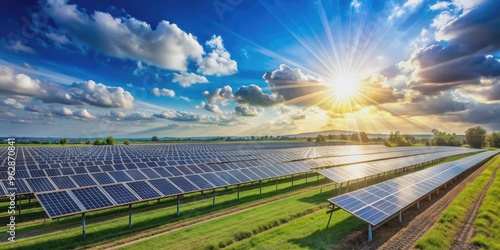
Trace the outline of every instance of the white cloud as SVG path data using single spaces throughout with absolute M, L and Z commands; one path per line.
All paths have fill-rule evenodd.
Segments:
M 193 73 L 181 72 L 180 74 L 178 73 L 174 73 L 174 76 L 172 82 L 177 83 L 183 87 L 185 88 L 198 83 L 208 83 L 208 81 L 206 77 L 198 75 Z
M 6 45 L 4 46 L 6 49 L 18 52 L 23 52 L 31 54 L 36 54 L 36 51 L 32 48 L 23 44 L 21 41 L 15 41 L 10 45 Z
M 434 11 L 436 10 L 447 9 L 451 4 L 450 2 L 446 2 L 442 1 L 444 2 L 438 2 L 430 6 L 430 9 Z
M 0 101 L 0 105 L 10 107 L 17 109 L 23 109 L 24 107 L 24 105 L 20 103 L 16 100 L 12 98 L 6 98 L 1 100 Z
M 408 0 L 402 5 L 396 5 L 392 11 L 391 15 L 387 18 L 390 20 L 392 20 L 400 17 L 410 12 L 415 10 L 415 8 L 419 6 L 422 2 L 422 0 Z
M 133 88 L 135 86 L 131 83 L 127 83 L 126 86 L 130 88 Z
M 82 105 L 87 104 L 100 107 L 117 108 L 132 108 L 134 99 L 131 94 L 120 87 L 110 87 L 100 83 L 96 83 L 91 80 L 84 82 L 76 82 L 68 87 L 46 82 L 42 82 L 38 79 L 34 79 L 27 75 L 23 74 L 16 74 L 13 68 L 0 65 L 0 93 L 5 93 L 33 97 L 41 100 L 46 103 L 57 103 L 71 105 Z
M 219 103 L 223 105 L 224 106 L 228 105 L 229 101 L 233 99 L 234 97 L 231 86 L 227 85 L 222 88 L 218 88 L 212 92 L 206 91 L 203 92 L 203 95 L 209 104 L 214 104 Z
M 47 33 L 45 36 L 51 40 L 57 45 L 61 45 L 68 44 L 70 42 L 68 38 L 64 35 L 54 33 L 50 32 L 51 33 Z
M 203 48 L 192 34 L 187 33 L 174 24 L 167 21 L 160 21 L 154 30 L 149 24 L 132 17 L 124 17 L 116 18 L 105 12 L 96 11 L 90 15 L 76 6 L 59 0 L 49 0 L 43 7 L 44 11 L 50 16 L 57 26 L 54 30 L 68 37 L 71 41 L 118 58 L 142 61 L 166 69 L 184 71 L 187 67 L 187 62 L 190 57 L 199 61 L 204 53 Z
M 164 88 L 160 89 L 158 88 L 153 88 L 152 92 L 154 95 L 158 97 L 161 96 L 175 97 L 175 92 L 172 90 Z
M 236 61 L 230 59 L 230 54 L 224 47 L 222 37 L 213 35 L 211 40 L 206 42 L 206 46 L 213 50 L 199 62 L 199 67 L 197 71 L 205 75 L 215 75 L 220 76 L 227 75 L 231 75 L 237 72 L 237 65 Z
M 90 114 L 86 109 L 83 109 L 75 112 L 73 112 L 73 115 L 80 118 L 89 119 L 94 119 L 95 117 L 95 116 Z
M 187 102 L 191 102 L 192 100 L 185 96 L 179 96 L 179 98 Z
M 204 109 L 211 112 L 221 114 L 223 113 L 221 109 L 215 104 L 208 104 L 202 101 L 200 104 L 195 106 L 195 108 L 200 109 Z
M 350 6 L 356 8 L 354 9 L 359 9 L 361 5 L 361 4 L 358 0 L 355 0 L 351 1 L 351 2 Z
M 260 114 L 257 108 L 246 105 L 239 105 L 235 107 L 235 114 L 239 116 L 256 116 L 260 115 Z
M 61 116 L 73 116 L 73 111 L 68 108 L 64 107 L 58 107 L 60 108 L 55 108 L 51 110 L 51 114 Z

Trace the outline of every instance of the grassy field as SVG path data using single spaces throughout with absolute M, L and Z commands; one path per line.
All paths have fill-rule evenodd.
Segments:
M 500 210 L 499 212 L 500 204 L 500 179 L 497 174 L 492 185 L 486 194 L 480 208 L 476 219 L 474 223 L 475 228 L 477 235 L 472 239 L 472 243 L 481 248 L 488 249 L 500 249 Z
M 468 184 L 467 186 L 459 195 L 442 213 L 438 221 L 431 230 L 428 231 L 416 244 L 416 249 L 448 249 L 453 242 L 457 233 L 461 230 L 463 224 L 473 204 L 487 184 L 494 170 L 500 163 L 500 156 L 497 156 L 486 163 L 487 167 L 483 173 L 473 182 Z

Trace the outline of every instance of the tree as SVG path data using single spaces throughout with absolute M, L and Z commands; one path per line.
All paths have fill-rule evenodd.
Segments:
M 356 133 L 355 133 L 351 135 L 351 140 L 354 141 L 359 141 L 360 139 L 358 134 Z
M 384 145 L 389 147 L 402 146 L 410 146 L 413 144 L 407 140 L 405 135 L 401 135 L 399 131 L 395 131 L 393 134 L 392 130 L 388 138 L 384 141 Z
M 359 133 L 359 136 L 362 142 L 368 142 L 369 140 L 369 139 L 366 132 L 362 131 Z
M 68 139 L 66 138 L 61 138 L 60 140 L 60 144 L 63 145 L 68 144 Z
M 123 144 L 125 145 L 129 145 L 130 143 L 130 141 L 128 140 L 124 140 Z
M 500 132 L 493 132 L 486 138 L 488 138 L 487 140 L 490 147 L 493 147 L 500 148 Z
M 153 136 L 151 140 L 154 141 L 159 141 L 159 138 L 157 136 Z
M 329 134 L 331 135 L 328 135 L 328 140 L 333 140 L 334 139 L 334 135 L 333 134 Z
M 312 142 L 312 138 L 308 137 L 310 138 L 307 138 L 307 142 Z
M 84 143 L 88 145 L 92 144 L 91 140 L 88 140 Z
M 316 142 L 325 142 L 326 140 L 325 136 L 323 135 L 318 134 L 316 138 Z
M 94 142 L 93 144 L 96 145 L 102 145 L 103 144 L 103 140 L 101 138 L 97 138 Z
M 116 141 L 115 142 L 115 138 L 111 136 L 108 136 L 106 140 L 106 144 L 109 145 L 114 145 Z
M 340 137 L 341 140 L 347 140 L 347 135 L 345 134 L 341 134 Z
M 484 146 L 486 137 L 486 130 L 480 126 L 476 126 L 468 129 L 465 132 L 465 137 L 467 144 L 474 148 L 481 148 Z

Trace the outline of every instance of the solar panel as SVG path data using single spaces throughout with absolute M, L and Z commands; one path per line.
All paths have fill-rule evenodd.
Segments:
M 49 191 L 56 190 L 56 186 L 55 188 L 54 186 L 47 177 L 40 177 L 42 178 L 37 178 L 25 179 L 28 184 L 31 188 L 33 192 L 44 192 Z
M 5 196 L 6 196 L 7 192 L 6 194 L 6 191 L 1 183 L 0 184 L 0 197 Z
M 264 179 L 264 178 L 251 171 L 253 169 L 240 169 L 241 172 L 253 180 L 259 180 Z
M 32 178 L 41 177 L 46 177 L 46 175 L 44 171 L 42 170 L 29 170 L 30 174 Z
M 97 166 L 89 166 L 88 168 L 87 166 L 87 170 L 89 173 L 93 173 L 102 172 L 100 168 Z
M 11 182 L 7 181 L 2 181 L 3 184 L 7 192 L 14 191 L 17 193 L 15 194 L 24 194 L 33 193 L 26 183 L 25 184 L 25 179 L 18 179 L 16 180 Z
M 184 177 L 188 179 L 194 184 L 202 189 L 208 189 L 216 187 L 200 176 L 198 175 L 189 175 Z
M 141 169 L 140 171 L 150 179 L 161 178 L 161 176 L 156 173 L 153 169 Z
M 225 172 L 216 172 L 213 174 L 215 174 L 225 181 L 230 184 L 238 184 L 241 182 L 235 178 L 231 175 Z
M 182 177 L 173 177 L 167 178 L 171 181 L 177 186 L 186 192 L 191 192 L 200 190 L 199 188 L 195 186 L 186 179 L 185 178 L 181 176 Z
M 489 151 L 464 158 L 456 161 L 445 163 L 400 177 L 359 190 L 329 199 L 329 202 L 338 206 L 374 226 L 407 207 L 412 203 L 423 197 L 461 173 L 484 160 L 489 158 L 498 153 Z
M 58 192 L 36 194 L 36 197 L 46 212 L 48 216 L 52 218 L 65 215 L 83 212 L 83 211 L 72 198 L 67 191 L 60 191 Z
M 67 167 L 63 168 L 60 169 L 63 175 L 70 175 L 75 174 L 75 170 L 74 172 L 73 168 Z
M 126 170 L 125 172 L 134 180 L 144 180 L 148 178 L 138 170 Z
M 240 183 L 248 182 L 257 180 L 259 179 L 255 179 L 253 180 L 242 173 L 238 170 L 237 170 L 226 171 L 240 181 Z
M 157 167 L 159 168 L 153 168 L 153 170 L 157 172 L 160 176 L 164 177 L 168 177 L 172 176 L 172 174 L 166 170 L 166 169 L 162 167 Z
M 76 167 L 72 169 L 74 170 L 76 174 L 79 174 L 88 173 L 87 169 L 85 168 L 87 167 Z
M 145 200 L 157 198 L 161 197 L 162 195 L 160 194 L 151 187 L 147 182 L 143 181 L 138 181 L 136 182 L 131 182 L 124 184 L 129 186 L 141 199 Z
M 100 184 L 102 185 L 114 183 L 116 182 L 106 173 L 94 173 L 92 174 L 91 174 L 96 181 Z
M 218 187 L 230 186 L 229 185 L 229 183 L 228 183 L 218 176 L 212 173 L 205 173 L 200 175 L 202 176 L 209 181 Z
M 139 201 L 139 198 L 134 195 L 129 189 L 122 184 L 113 184 L 115 185 L 110 185 L 102 186 L 102 189 L 114 200 L 116 204 L 120 205 Z
M 180 190 L 168 181 L 165 179 L 155 179 L 153 180 L 149 180 L 149 183 L 159 191 L 165 196 L 170 196 L 180 194 L 184 192 Z
M 110 207 L 114 205 L 112 201 L 110 201 L 106 195 L 97 187 L 87 187 L 89 188 L 76 189 L 72 190 L 68 190 L 68 192 L 71 192 L 84 207 L 87 210 L 92 210 L 106 207 Z
M 116 171 L 108 173 L 118 182 L 123 182 L 132 181 L 132 179 L 122 171 Z
M 45 171 L 47 176 L 60 176 L 61 174 L 60 170 L 58 169 L 46 169 Z M 16 174 L 17 176 L 17 173 Z
M 183 175 L 188 175 L 193 174 L 193 172 L 185 166 L 176 166 L 177 169 L 181 172 L 182 172 Z
M 184 174 L 177 169 L 178 168 L 172 167 L 167 167 L 166 170 L 170 172 L 173 176 L 180 176 Z
M 77 186 L 71 179 L 70 177 L 66 176 L 54 176 L 56 177 L 51 177 L 52 182 L 59 188 L 57 189 L 65 189 L 76 188 Z
M 79 175 L 72 175 L 71 177 L 76 184 L 81 187 L 92 186 L 94 186 L 98 184 L 91 178 L 89 174 L 81 174 Z

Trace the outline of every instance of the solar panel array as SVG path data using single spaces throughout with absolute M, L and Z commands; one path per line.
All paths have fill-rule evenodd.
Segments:
M 374 226 L 378 225 L 415 202 L 424 197 L 434 190 L 448 182 L 455 177 L 470 168 L 492 157 L 500 152 L 500 151 L 488 151 L 455 161 L 441 164 L 434 167 L 423 170 L 355 191 L 329 199 L 329 202 L 345 210 L 366 222 Z
M 425 154 L 385 160 L 363 163 L 318 170 L 317 172 L 336 183 L 342 183 L 359 179 L 383 173 L 391 171 L 432 161 L 439 159 L 462 154 L 485 151 L 481 149 L 467 149 L 465 150 L 447 151 L 430 154 Z
M 50 217 L 58 217 L 73 213 L 74 207 L 66 210 L 50 209 L 51 204 L 46 201 L 54 194 L 53 198 L 66 197 L 65 192 L 78 205 L 79 211 L 89 211 L 124 204 L 130 200 L 134 202 L 223 187 L 289 175 L 310 172 L 312 168 L 327 164 L 345 164 L 368 160 L 383 159 L 389 157 L 401 157 L 409 155 L 447 151 L 458 149 L 451 147 L 427 147 L 387 148 L 383 146 L 344 146 L 340 147 L 330 146 L 302 147 L 295 143 L 279 146 L 272 144 L 257 145 L 219 144 L 174 144 L 115 146 L 64 147 L 52 148 L 18 147 L 15 186 L 17 194 L 33 193 L 46 199 L 41 202 Z M 98 197 L 107 197 L 111 201 L 89 207 L 79 192 L 86 195 L 101 195 Z M 0 191 L 0 196 L 3 196 L 8 186 L 6 171 L 7 166 L 5 160 L 0 167 Z M 126 198 L 121 199 L 115 195 L 121 191 Z M 6 153 L 5 149 L 0 148 L 0 156 Z

